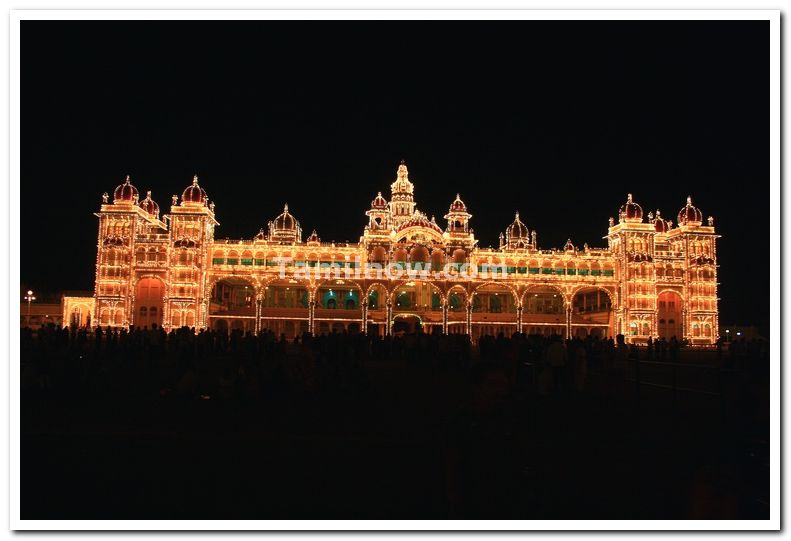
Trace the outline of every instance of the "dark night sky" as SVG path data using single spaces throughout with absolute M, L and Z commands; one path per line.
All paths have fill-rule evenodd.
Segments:
M 441 219 L 458 190 L 474 215 L 472 223 L 482 246 L 494 245 L 516 209 L 544 247 L 561 247 L 569 236 L 577 245 L 603 246 L 608 221 L 631 191 L 646 213 L 657 208 L 673 220 L 689 193 L 706 216 L 714 214 L 719 234 L 721 322 L 768 324 L 769 22 L 404 22 L 74 22 L 22 21 L 21 274 L 24 283 L 42 292 L 93 288 L 97 220 L 92 213 L 128 172 L 142 194 L 149 188 L 164 211 L 196 173 L 217 207 L 218 237 L 249 238 L 281 211 L 286 200 L 307 234 L 315 227 L 323 240 L 358 240 L 366 220 L 364 212 L 379 189 L 387 196 L 399 159 L 406 158 L 420 209 Z

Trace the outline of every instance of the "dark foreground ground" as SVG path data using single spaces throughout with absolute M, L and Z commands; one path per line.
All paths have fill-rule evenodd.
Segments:
M 472 348 L 468 365 L 440 363 L 425 359 L 365 359 L 341 370 L 315 369 L 316 376 L 296 375 L 287 365 L 284 373 L 261 379 L 259 393 L 246 393 L 223 370 L 210 395 L 189 395 L 163 384 L 158 392 L 129 392 L 140 368 L 116 369 L 114 383 L 54 377 L 59 386 L 36 380 L 22 392 L 22 519 L 377 519 L 498 518 L 609 519 L 768 518 L 768 382 L 757 360 L 741 359 L 738 369 L 718 367 L 729 364 L 710 352 L 682 351 L 678 364 L 620 359 L 590 363 L 583 381 L 570 361 L 553 382 L 541 377 L 553 369 L 515 358 L 487 362 Z M 301 363 L 287 349 L 282 361 Z

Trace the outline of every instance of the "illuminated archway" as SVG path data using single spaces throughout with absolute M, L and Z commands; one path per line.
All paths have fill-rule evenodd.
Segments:
M 522 332 L 533 335 L 556 335 L 565 336 L 567 332 L 566 313 L 566 301 L 565 296 L 559 288 L 549 285 L 538 285 L 529 288 L 522 297 Z
M 583 337 L 588 335 L 601 337 L 614 335 L 614 323 L 612 292 L 603 287 L 591 286 L 577 288 L 571 297 L 571 332 L 573 336 Z
M 256 287 L 252 281 L 238 277 L 225 277 L 216 281 L 212 287 L 209 305 L 209 326 L 221 332 L 228 329 L 255 332 L 256 306 Z M 221 319 L 226 322 L 224 327 L 218 327 L 216 322 Z M 180 324 L 174 321 L 174 325 Z
M 680 340 L 683 336 L 683 323 L 682 318 L 683 300 L 681 296 L 678 292 L 670 290 L 665 290 L 660 293 L 657 300 L 657 329 L 659 337 L 669 340 L 674 336 Z
M 164 298 L 166 290 L 164 281 L 157 277 L 144 277 L 139 280 L 136 285 L 135 291 L 133 323 L 137 328 L 146 329 L 151 329 L 154 325 L 161 327 L 163 322 L 164 310 Z M 116 315 L 111 317 L 112 322 L 108 321 L 108 324 L 115 325 L 121 324 Z

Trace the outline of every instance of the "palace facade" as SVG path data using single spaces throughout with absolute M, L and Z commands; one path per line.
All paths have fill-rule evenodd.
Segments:
M 448 207 L 444 228 L 417 208 L 406 164 L 400 163 L 388 200 L 379 192 L 366 212 L 367 222 L 358 243 L 322 242 L 315 231 L 305 238 L 299 221 L 288 207 L 250 239 L 217 240 L 215 206 L 195 176 L 180 196 L 172 196 L 169 214 L 162 215 L 149 190 L 143 199 L 129 177 L 109 196 L 106 192 L 97 215 L 99 223 L 94 297 L 65 297 L 63 325 L 126 327 L 188 327 L 258 332 L 266 328 L 290 338 L 301 333 L 359 332 L 383 335 L 413 332 L 421 327 L 424 332 L 467 333 L 475 340 L 481 336 L 513 333 L 612 336 L 623 333 L 629 342 L 645 342 L 649 336 L 686 338 L 693 344 L 713 344 L 718 337 L 717 264 L 715 223 L 688 200 L 678 213 L 676 223 L 664 219 L 659 210 L 646 215 L 630 193 L 615 218 L 609 218 L 606 248 L 578 247 L 569 240 L 561 249 L 539 247 L 537 232 L 524 224 L 518 213 L 500 236 L 498 249 L 479 247 L 470 223 L 472 215 L 458 194 Z M 367 272 L 382 266 L 388 273 Z

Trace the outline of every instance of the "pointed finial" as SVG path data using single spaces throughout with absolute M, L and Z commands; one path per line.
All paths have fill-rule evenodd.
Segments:
M 178 196 L 174 194 L 173 196 L 172 194 L 172 205 L 176 205 L 178 200 Z
M 147 198 L 149 198 L 150 199 L 152 194 L 151 190 L 148 190 L 147 193 Z
M 692 200 L 690 195 L 688 195 L 687 200 L 687 205 L 691 205 L 692 204 Z
M 288 203 L 285 203 L 284 206 L 284 213 L 288 213 Z
M 632 203 L 633 198 L 631 193 L 628 193 L 627 197 L 627 201 L 628 203 Z
M 196 173 L 193 177 L 193 185 L 197 185 L 198 183 L 198 176 Z
M 714 225 L 714 218 L 713 216 L 709 216 L 708 219 L 708 224 L 710 227 Z
M 648 217 L 649 220 L 653 220 L 654 218 L 653 212 L 649 212 Z
M 515 219 L 518 220 L 519 220 L 520 215 L 518 209 L 515 213 Z
M 103 204 L 104 203 L 108 203 L 109 198 L 109 194 L 106 192 L 105 191 L 102 195 Z
M 400 165 L 405 165 L 405 159 L 401 159 L 400 161 Z
M 128 173 L 125 177 L 125 183 L 128 184 L 130 183 L 130 176 Z
M 378 191 L 377 196 L 378 197 L 382 197 L 382 195 L 381 191 Z
M 661 212 L 658 208 L 656 211 L 656 217 L 659 219 L 661 215 Z

